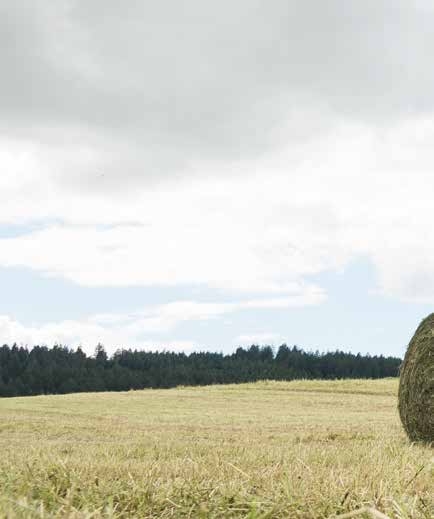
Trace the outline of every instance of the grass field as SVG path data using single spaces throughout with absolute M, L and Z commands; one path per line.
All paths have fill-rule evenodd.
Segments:
M 347 513 L 369 505 L 391 517 L 401 518 L 434 517 L 434 497 L 433 450 L 427 446 L 410 445 L 402 430 L 396 410 L 397 380 L 333 381 L 261 382 L 253 384 L 126 392 L 0 399 L 0 517 L 168 517 L 325 518 Z

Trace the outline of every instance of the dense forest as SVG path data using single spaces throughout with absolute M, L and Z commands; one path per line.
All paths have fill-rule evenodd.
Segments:
M 118 391 L 147 388 L 168 388 L 180 385 L 197 385 L 250 382 L 263 379 L 286 380 L 300 379 L 371 378 L 393 377 L 398 375 L 401 358 L 361 355 L 338 351 L 326 353 L 307 352 L 297 347 L 280 346 L 276 352 L 269 346 L 261 347 L 254 345 L 247 349 L 239 348 L 232 354 L 201 352 L 187 354 L 183 353 L 119 350 L 109 358 L 102 345 L 98 345 L 93 356 L 87 356 L 80 348 L 73 350 L 63 346 L 48 347 L 36 346 L 31 349 L 23 347 L 3 345 L 0 349 L 0 396 L 12 396 L 100 391 Z

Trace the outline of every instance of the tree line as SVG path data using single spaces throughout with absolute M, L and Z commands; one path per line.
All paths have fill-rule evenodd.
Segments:
M 102 345 L 98 345 L 93 356 L 88 356 L 79 348 L 75 350 L 57 345 L 52 348 L 37 345 L 31 349 L 15 345 L 0 347 L 0 397 L 46 394 L 61 394 L 77 392 L 114 391 L 149 388 L 169 388 L 181 385 L 200 385 L 250 382 L 265 379 L 281 380 L 306 379 L 372 378 L 397 377 L 401 362 L 400 358 L 355 354 L 338 351 L 323 353 L 305 351 L 297 346 L 289 347 L 283 343 L 276 351 L 271 346 L 240 348 L 229 354 L 206 352 L 195 352 L 188 354 L 180 352 L 156 351 L 118 350 L 110 358 Z

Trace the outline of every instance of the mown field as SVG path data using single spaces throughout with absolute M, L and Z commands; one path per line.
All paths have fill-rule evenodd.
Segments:
M 434 518 L 434 496 L 433 451 L 430 447 L 410 444 L 402 431 L 396 408 L 397 380 L 388 379 L 375 381 L 332 381 L 261 382 L 253 384 L 137 391 L 124 393 L 104 393 L 0 399 L 0 517 L 72 517 L 76 518 L 125 517 L 169 517 L 328 518 L 370 506 L 393 518 Z

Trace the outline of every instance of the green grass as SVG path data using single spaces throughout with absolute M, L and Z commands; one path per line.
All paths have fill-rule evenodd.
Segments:
M 316 381 L 278 382 L 130 392 L 0 399 L 0 517 L 165 517 L 169 517 L 324 518 L 371 506 L 391 517 L 402 518 L 433 518 L 433 450 L 427 446 L 410 444 L 402 431 L 397 412 L 397 380 L 374 381 Z

